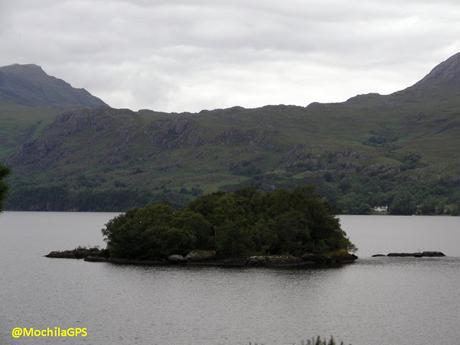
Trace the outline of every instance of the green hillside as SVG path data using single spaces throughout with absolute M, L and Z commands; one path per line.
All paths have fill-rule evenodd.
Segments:
M 266 190 L 312 184 L 342 213 L 369 213 L 374 206 L 389 205 L 391 213 L 400 214 L 422 213 L 457 214 L 460 209 L 460 58 L 458 54 L 437 67 L 424 79 L 412 87 L 388 96 L 373 94 L 357 96 L 343 103 L 329 104 L 314 103 L 306 107 L 280 105 L 249 109 L 239 107 L 194 113 L 170 114 L 148 111 L 133 112 L 129 110 L 106 108 L 59 111 L 54 109 L 0 104 L 0 157 L 12 168 L 11 189 L 7 207 L 11 209 L 56 210 L 122 210 L 156 200 L 166 200 L 178 205 L 206 192 L 235 189 L 252 184 Z
M 0 102 L 0 160 L 4 160 L 8 157 L 16 152 L 21 144 L 34 139 L 49 124 L 55 119 L 59 111 L 51 107 L 32 107 L 2 102 Z

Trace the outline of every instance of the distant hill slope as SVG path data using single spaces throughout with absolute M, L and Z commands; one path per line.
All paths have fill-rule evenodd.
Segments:
M 98 98 L 93 96 L 84 89 L 76 89 L 64 81 L 48 75 L 43 71 L 41 67 L 33 64 L 23 65 L 16 64 L 11 66 L 0 67 L 0 101 L 22 105 L 35 106 L 70 107 L 90 107 L 107 106 L 104 102 Z
M 437 67 L 425 78 L 413 86 L 390 95 L 367 94 L 354 97 L 344 103 L 326 104 L 314 103 L 306 107 L 281 105 L 250 109 L 238 107 L 194 113 L 169 114 L 145 110 L 137 112 L 124 109 L 103 108 L 66 111 L 58 115 L 55 109 L 0 105 L 0 142 L 6 143 L 6 149 L 0 150 L 0 159 L 5 160 L 13 169 L 12 189 L 7 206 L 11 209 L 52 210 L 122 210 L 156 200 L 167 200 L 178 205 L 205 192 L 234 189 L 250 185 L 266 189 L 312 184 L 342 213 L 370 213 L 375 206 L 388 205 L 393 214 L 455 214 L 460 212 L 460 91 L 460 56 L 456 55 Z

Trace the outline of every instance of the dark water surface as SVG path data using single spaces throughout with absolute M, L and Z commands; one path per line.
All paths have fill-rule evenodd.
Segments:
M 108 213 L 45 213 L 7 212 L 0 215 L 0 345 L 8 344 L 177 345 L 247 344 L 251 341 L 268 345 L 299 344 L 302 339 L 318 334 L 334 336 L 354 345 L 411 345 L 460 344 L 460 217 L 403 217 L 347 216 L 340 217 L 344 228 L 359 248 L 357 263 L 340 269 L 315 270 L 217 269 L 207 268 L 197 269 L 132 267 L 70 260 L 48 259 L 41 256 L 51 250 L 72 248 L 81 245 L 102 244 L 100 230 L 105 222 L 115 215 Z M 12 327 L 29 327 L 44 328 L 55 327 L 88 327 L 88 338 L 34 338 L 14 340 L 9 337 Z M 368 258 L 374 252 L 443 250 L 449 258 L 419 259 L 408 258 L 378 259 Z

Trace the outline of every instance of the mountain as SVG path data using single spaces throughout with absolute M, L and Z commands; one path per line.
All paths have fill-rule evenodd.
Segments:
M 343 103 L 324 104 L 313 103 L 306 107 L 280 105 L 249 109 L 238 107 L 193 113 L 170 114 L 145 110 L 135 112 L 125 109 L 101 108 L 60 110 L 11 104 L 0 109 L 0 158 L 12 168 L 11 191 L 7 206 L 11 209 L 44 210 L 121 210 L 158 200 L 166 200 L 179 205 L 201 194 L 219 190 L 226 191 L 247 186 L 255 186 L 267 190 L 313 184 L 339 213 L 370 213 L 374 207 L 388 205 L 392 214 L 456 214 L 460 212 L 460 63 L 458 54 L 438 66 L 423 80 L 408 88 L 390 95 L 369 94 L 356 96 Z
M 448 59 L 437 66 L 424 78 L 413 86 L 412 89 L 420 90 L 424 90 L 426 92 L 432 91 L 436 89 L 440 89 L 444 91 L 451 90 L 458 92 L 460 89 L 460 53 L 458 53 Z
M 16 64 L 11 66 L 0 67 L 0 102 L 4 102 L 32 106 L 73 107 L 88 107 L 92 108 L 100 106 L 107 106 L 104 102 L 98 98 L 93 96 L 86 90 L 73 88 L 71 85 L 60 79 L 47 75 L 40 66 L 31 64 L 23 65 Z

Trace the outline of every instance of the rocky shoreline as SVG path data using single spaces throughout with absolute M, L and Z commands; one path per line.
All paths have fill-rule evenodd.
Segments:
M 51 252 L 45 256 L 49 258 L 82 259 L 88 262 L 108 262 L 113 264 L 126 265 L 151 266 L 207 267 L 238 268 L 256 267 L 279 268 L 312 268 L 339 267 L 346 264 L 350 264 L 356 261 L 358 257 L 353 254 L 340 252 L 336 253 L 321 254 L 307 253 L 300 257 L 288 255 L 252 256 L 244 258 L 217 258 L 215 251 L 194 250 L 185 256 L 179 255 L 171 255 L 167 259 L 159 260 L 140 260 L 109 257 L 107 250 L 95 248 L 77 248 L 73 250 L 57 251 Z

